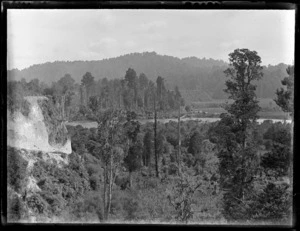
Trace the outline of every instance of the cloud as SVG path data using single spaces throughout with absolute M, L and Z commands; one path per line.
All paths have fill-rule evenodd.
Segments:
M 137 43 L 131 40 L 129 40 L 125 42 L 124 45 L 126 48 L 132 48 L 137 46 Z
M 101 16 L 100 21 L 101 23 L 107 25 L 111 26 L 115 24 L 116 20 L 116 18 L 111 11 L 104 10 L 100 10 L 99 13 L 100 18 Z
M 164 21 L 154 21 L 152 22 L 142 23 L 140 27 L 138 28 L 142 31 L 153 31 L 159 29 L 163 29 L 167 27 L 167 23 Z
M 106 38 L 103 38 L 97 41 L 93 42 L 92 41 L 89 45 L 89 49 L 94 50 L 110 49 L 111 48 L 116 46 L 117 44 L 117 40 L 114 38 L 108 37 L 104 37 Z
M 219 45 L 221 49 L 226 50 L 230 50 L 238 48 L 242 48 L 241 47 L 242 44 L 240 40 L 232 40 L 234 41 L 223 42 L 219 43 L 221 44 Z
M 135 52 L 150 51 L 181 57 L 190 56 L 223 59 L 227 60 L 228 54 L 237 48 L 246 48 L 256 50 L 261 56 L 266 64 L 270 63 L 289 62 L 293 59 L 294 43 L 294 25 L 295 11 L 287 10 L 275 11 L 203 11 L 191 10 L 187 11 L 165 10 L 119 10 L 115 9 L 79 10 L 8 10 L 8 31 L 7 35 L 8 45 L 8 68 L 28 66 L 28 61 L 38 63 L 55 60 L 87 60 L 107 58 Z

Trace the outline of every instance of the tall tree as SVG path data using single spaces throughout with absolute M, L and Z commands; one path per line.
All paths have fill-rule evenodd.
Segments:
M 253 85 L 253 81 L 261 79 L 262 75 L 261 58 L 258 56 L 256 51 L 251 51 L 247 49 L 237 49 L 229 55 L 230 64 L 228 69 L 224 71 L 229 80 L 226 81 L 226 87 L 225 92 L 229 94 L 229 99 L 233 99 L 233 103 L 226 106 L 227 114 L 222 115 L 220 126 L 223 133 L 223 139 L 219 150 L 221 183 L 221 188 L 225 191 L 224 198 L 224 216 L 229 220 L 240 220 L 247 219 L 249 208 L 249 201 L 252 195 L 254 174 L 256 174 L 257 166 L 257 155 L 255 147 L 250 137 L 251 133 L 251 125 L 258 117 L 257 113 L 260 109 L 255 93 L 256 86 Z M 220 131 L 220 137 L 222 135 Z
M 30 91 L 31 95 L 40 95 L 41 93 L 41 91 L 39 79 L 36 79 L 36 78 L 32 80 L 27 84 L 27 89 Z
M 125 78 L 126 83 L 127 81 L 127 85 L 131 91 L 132 91 L 134 96 L 133 101 L 134 107 L 138 106 L 137 105 L 138 88 L 138 78 L 136 73 L 134 69 L 130 68 L 126 71 Z
M 236 121 L 241 132 L 241 140 L 243 147 L 245 147 L 246 135 L 246 130 L 250 123 L 254 121 L 258 118 L 257 114 L 260 109 L 257 98 L 255 93 L 256 87 L 252 82 L 255 80 L 261 79 L 263 75 L 262 71 L 261 62 L 261 58 L 258 56 L 256 51 L 251 51 L 247 49 L 237 49 L 233 51 L 235 52 L 229 54 L 230 67 L 224 72 L 230 79 L 226 81 L 226 87 L 225 92 L 229 94 L 229 98 L 235 101 L 231 104 L 226 106 L 226 110 L 233 116 L 235 121 Z
M 121 101 L 122 97 L 121 99 L 122 93 L 121 95 L 122 91 L 122 87 L 120 79 L 114 79 L 113 82 L 113 86 L 112 88 L 114 92 L 114 106 L 120 109 L 121 107 Z
M 101 82 L 101 91 L 100 95 L 102 102 L 103 103 L 104 103 L 103 107 L 106 109 L 108 106 L 109 96 L 110 98 L 109 93 L 109 82 L 107 78 L 103 78 Z
M 159 75 L 156 81 L 157 85 L 157 99 L 160 111 L 161 110 L 165 110 L 165 105 L 166 107 L 165 103 L 166 97 L 165 98 L 166 93 L 166 89 L 164 83 L 164 78 L 163 78 L 160 76 Z
M 83 76 L 81 80 L 81 84 L 85 86 L 89 86 L 93 84 L 94 84 L 94 78 L 90 72 L 86 72 Z
M 153 107 L 152 109 L 154 102 L 153 102 L 154 100 L 154 96 L 156 89 L 155 84 L 154 82 L 150 80 L 146 92 L 145 104 L 147 109 L 148 110 L 152 111 Z
M 65 74 L 60 80 L 59 79 L 57 83 L 61 88 L 61 92 L 62 94 L 66 94 L 69 90 L 70 91 L 74 90 L 74 87 L 75 81 L 71 76 L 70 74 Z
M 98 141 L 99 145 L 94 149 L 94 153 L 102 159 L 103 167 L 104 168 L 103 175 L 104 180 L 103 181 L 104 186 L 103 195 L 104 208 L 103 209 L 104 219 L 107 220 L 109 216 L 110 212 L 112 195 L 113 191 L 113 183 L 123 162 L 127 147 L 127 140 L 125 130 L 123 126 L 126 119 L 126 115 L 123 111 L 111 109 L 101 113 L 98 119 Z
M 195 156 L 200 154 L 201 150 L 202 143 L 203 137 L 199 132 L 199 131 L 196 130 L 192 135 L 189 141 L 188 152 Z
M 294 66 L 289 66 L 286 70 L 289 76 L 284 78 L 281 82 L 286 88 L 286 89 L 281 88 L 276 91 L 277 98 L 273 101 L 275 101 L 277 105 L 281 107 L 283 111 L 289 113 L 293 118 L 294 100 Z
M 143 164 L 148 167 L 150 164 L 151 158 L 153 154 L 153 133 L 151 131 L 147 131 L 144 137 L 143 142 L 143 148 L 144 146 L 143 153 Z
M 94 114 L 97 113 L 99 106 L 99 97 L 97 96 L 91 96 L 89 99 L 89 103 L 88 105 L 90 109 L 91 109 Z
M 166 143 L 166 139 L 163 133 L 163 130 L 160 130 L 157 135 L 157 153 L 158 159 L 161 159 L 162 158 L 165 151 Z
M 81 84 L 84 88 L 85 86 L 86 92 L 86 97 L 87 103 L 89 98 L 89 97 L 93 95 L 93 91 L 95 86 L 95 82 L 94 77 L 90 72 L 86 72 L 84 76 L 83 76 L 81 80 Z
M 128 153 L 124 160 L 126 166 L 129 172 L 129 186 L 132 187 L 132 173 L 139 169 L 141 166 L 142 150 L 143 152 L 142 145 L 140 142 L 136 142 L 130 146 L 128 150 Z
M 148 83 L 149 81 L 147 77 L 144 73 L 141 73 L 139 77 L 139 87 L 141 91 L 142 104 L 145 110 L 145 93 L 147 86 L 148 88 Z
M 178 86 L 175 86 L 175 90 L 174 88 L 175 94 L 175 98 L 178 103 L 177 106 L 179 103 L 180 106 L 184 106 L 185 102 L 184 104 L 184 100 L 179 90 Z
M 159 178 L 158 162 L 158 158 L 157 141 L 157 113 L 156 98 L 156 94 L 154 94 L 154 101 L 153 105 L 154 109 L 154 151 L 155 163 L 156 177 Z
M 128 153 L 124 161 L 126 166 L 129 171 L 129 182 L 130 188 L 132 185 L 132 173 L 137 170 L 140 166 L 142 154 L 142 145 L 137 140 L 138 133 L 140 132 L 140 124 L 137 120 L 136 122 L 137 114 L 134 112 L 127 111 L 127 120 L 125 124 L 124 125 L 124 129 L 126 134 L 128 147 Z
M 57 84 L 55 84 L 57 90 L 60 98 L 61 98 L 62 117 L 63 118 L 65 118 L 65 108 L 68 108 L 71 104 L 72 97 L 74 94 L 75 85 L 75 81 L 71 76 L 70 74 L 65 74 L 61 79 L 57 81 Z
M 81 85 L 79 90 L 80 94 L 80 105 L 82 106 L 86 106 L 87 104 L 87 95 L 85 86 Z
M 180 93 L 178 88 L 176 85 L 175 90 L 175 98 L 178 109 L 178 146 L 177 157 L 178 173 L 180 176 L 181 172 L 181 144 L 180 127 L 180 118 L 181 114 L 180 109 L 183 102 L 182 100 L 181 93 Z

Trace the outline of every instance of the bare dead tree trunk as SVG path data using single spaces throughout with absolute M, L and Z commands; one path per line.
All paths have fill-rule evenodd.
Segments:
M 142 96 L 143 94 L 142 99 L 143 109 L 145 112 L 145 89 L 143 89 L 143 93 Z
M 154 94 L 154 121 L 155 119 L 154 124 L 154 144 L 155 160 L 155 165 L 156 173 L 156 177 L 159 178 L 158 164 L 158 160 L 157 145 L 157 119 L 156 102 L 156 98 Z
M 107 213 L 107 219 L 108 219 L 110 211 L 111 206 L 112 192 L 112 187 L 113 181 L 112 183 L 113 177 L 113 157 L 111 152 L 110 159 L 110 169 L 109 173 L 110 171 L 109 178 L 109 186 L 108 195 L 109 199 L 108 197 Z
M 103 198 L 103 212 L 104 220 L 107 220 L 107 214 L 106 203 L 107 187 L 106 188 L 107 180 L 107 165 L 105 162 L 104 173 L 104 183 Z
M 180 128 L 180 105 L 179 103 L 178 112 L 178 149 L 177 156 L 178 172 L 179 177 L 181 174 L 181 143 Z
M 62 106 L 61 104 L 62 108 L 62 120 L 66 119 L 65 118 L 65 95 L 62 95 L 62 104 L 61 102 Z
M 129 186 L 131 189 L 132 185 L 132 173 L 133 172 L 129 171 Z
M 136 96 L 135 102 L 136 112 L 138 111 L 138 101 Z
M 81 85 L 80 88 L 80 104 L 83 105 L 83 90 Z
M 246 138 L 247 126 L 245 126 L 243 133 L 243 148 L 242 146 L 243 150 L 242 167 L 242 171 L 245 171 L 245 160 L 246 162 L 245 157 L 246 142 Z M 243 177 L 242 182 L 242 200 L 244 201 L 245 196 L 245 192 L 244 188 L 245 184 L 245 179 L 246 181 L 245 177 Z
M 117 165 L 115 168 L 113 179 L 113 182 L 114 183 L 117 175 L 117 171 L 118 167 Z M 113 190 L 113 185 L 112 183 L 112 188 Z
M 87 106 L 89 95 L 89 94 L 88 90 L 86 86 L 84 86 L 85 93 L 84 100 L 84 105 Z

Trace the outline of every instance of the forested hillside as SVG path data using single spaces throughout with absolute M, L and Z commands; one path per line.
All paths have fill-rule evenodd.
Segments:
M 76 82 L 80 83 L 82 77 L 86 72 L 90 72 L 95 78 L 95 80 L 106 78 L 109 80 L 118 78 L 119 79 L 123 78 L 125 73 L 128 68 L 132 68 L 138 73 L 144 73 L 150 80 L 155 81 L 158 75 L 165 79 L 165 84 L 167 89 L 173 89 L 177 85 L 186 101 L 190 102 L 201 101 L 210 101 L 214 99 L 225 99 L 227 97 L 223 91 L 225 82 L 223 70 L 224 71 L 228 65 L 225 61 L 211 59 L 191 57 L 180 59 L 172 56 L 160 55 L 154 52 L 146 52 L 142 53 L 136 53 L 124 55 L 119 57 L 95 61 L 74 61 L 72 62 L 58 61 L 51 63 L 38 64 L 22 70 L 15 69 L 8 71 L 8 80 L 20 80 L 23 78 L 27 81 L 34 79 L 39 79 L 39 81 L 50 85 L 53 81 L 57 81 L 68 72 Z M 263 67 L 264 78 L 258 82 L 257 95 L 260 98 L 274 98 L 276 89 L 280 87 L 281 81 L 286 74 L 287 65 L 283 64 L 279 64 L 275 66 L 268 65 Z
M 16 130 L 7 139 L 18 140 L 29 135 L 37 133 L 32 141 L 34 145 L 40 136 L 48 138 L 49 143 L 64 144 L 69 139 L 72 152 L 66 152 L 23 145 L 8 145 L 8 221 L 13 222 L 89 222 L 102 223 L 129 222 L 133 223 L 228 224 L 292 225 L 293 162 L 292 137 L 293 123 L 265 121 L 258 124 L 259 113 L 263 110 L 256 96 L 256 83 L 264 80 L 260 57 L 257 52 L 246 49 L 237 49 L 230 53 L 230 65 L 223 70 L 224 89 L 230 102 L 224 106 L 224 112 L 219 115 L 220 121 L 208 123 L 190 120 L 186 121 L 181 120 L 182 114 L 187 115 L 195 109 L 195 105 L 186 105 L 179 88 L 167 89 L 164 78 L 158 75 L 154 82 L 142 72 L 137 72 L 132 68 L 128 68 L 119 79 L 97 79 L 88 71 L 80 79 L 80 86 L 68 73 L 48 87 L 37 79 L 26 82 L 26 80 L 8 82 L 7 112 L 11 119 L 20 126 L 12 126 L 11 130 Z M 293 117 L 294 67 L 290 66 L 281 76 L 283 80 L 279 88 L 274 91 L 274 101 L 281 110 Z M 64 125 L 71 120 L 92 120 L 97 122 L 97 128 L 85 128 L 81 126 Z M 160 116 L 166 118 L 170 116 L 179 120 L 162 123 L 157 120 Z M 44 132 L 34 132 L 42 126 L 42 121 L 46 122 Z M 150 117 L 151 121 L 147 123 L 140 123 L 140 118 Z M 34 99 L 43 99 L 43 102 L 32 104 Z M 34 116 L 38 108 L 42 109 L 39 116 Z M 206 103 L 214 106 L 215 101 Z M 191 64 L 198 60 L 191 58 Z M 46 143 L 48 139 L 41 139 Z

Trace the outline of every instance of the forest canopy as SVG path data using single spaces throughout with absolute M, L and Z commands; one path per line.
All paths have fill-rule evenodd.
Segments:
M 170 76 L 155 73 L 155 78 L 149 74 L 147 68 L 155 68 L 148 64 L 144 71 L 129 66 L 114 78 L 100 77 L 93 68 L 76 75 L 72 72 L 60 74 L 60 78 L 48 85 L 38 79 L 14 81 L 8 81 L 8 109 L 12 114 L 20 110 L 25 117 L 28 112 L 28 105 L 24 104 L 24 96 L 33 95 L 44 95 L 50 100 L 59 113 L 53 114 L 61 124 L 74 120 L 91 120 L 96 121 L 97 126 L 92 128 L 66 125 L 71 140 L 72 154 L 64 158 L 68 159 L 68 164 L 59 165 L 57 161 L 45 161 L 47 153 L 8 148 L 8 216 L 11 221 L 25 220 L 32 215 L 39 221 L 91 222 L 102 223 L 110 222 L 204 224 L 231 224 L 290 225 L 292 218 L 292 177 L 293 170 L 291 145 L 293 137 L 291 132 L 293 125 L 284 121 L 275 123 L 270 119 L 258 124 L 259 113 L 261 109 L 258 98 L 260 83 L 269 77 L 258 53 L 247 49 L 235 49 L 229 56 L 229 63 L 211 60 L 200 60 L 193 58 L 179 59 L 158 55 L 154 53 L 146 53 L 144 58 L 150 59 L 157 65 L 158 57 L 162 66 L 166 60 L 172 65 L 179 64 L 182 69 L 179 73 L 183 74 L 186 67 L 193 66 L 194 70 L 211 71 L 221 76 L 214 78 L 208 71 L 205 78 L 215 81 L 222 79 L 214 87 L 214 91 L 207 87 L 209 98 L 224 88 L 224 94 L 228 100 L 218 121 L 208 123 L 195 120 L 181 121 L 182 117 L 187 115 L 193 111 L 193 106 L 187 104 L 184 95 L 184 89 L 191 89 L 188 85 L 191 78 L 184 79 L 187 85 L 179 84 L 170 87 Z M 292 113 L 293 101 L 293 67 L 288 68 L 281 76 L 281 70 L 271 66 L 267 68 L 278 74 L 278 81 L 288 75 L 282 82 L 283 88 L 272 93 L 274 101 L 285 112 Z M 39 190 L 30 194 L 26 186 L 33 177 Z M 139 62 L 140 54 L 133 54 L 115 59 L 116 61 L 129 58 Z M 160 118 L 176 117 L 176 121 L 158 122 Z M 35 164 L 29 164 L 26 156 L 35 156 Z M 174 77 L 174 83 L 181 78 L 180 74 Z M 42 64 L 31 68 L 42 68 Z M 145 123 L 141 123 L 141 119 L 148 119 Z M 60 62 L 46 65 L 60 65 Z M 104 63 L 109 64 L 111 60 L 105 60 Z

